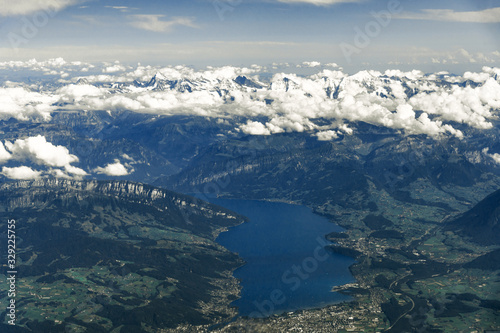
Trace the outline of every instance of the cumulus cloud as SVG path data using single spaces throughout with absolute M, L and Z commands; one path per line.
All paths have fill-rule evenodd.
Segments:
M 483 85 L 476 88 L 467 87 L 463 88 L 455 86 L 450 90 L 443 88 L 438 88 L 433 92 L 425 94 L 419 94 L 411 98 L 409 101 L 414 108 L 420 109 L 432 114 L 437 114 L 441 119 L 461 123 L 465 123 L 473 127 L 480 129 L 490 129 L 493 125 L 487 120 L 494 117 L 490 109 L 500 108 L 500 87 L 499 82 L 490 77 Z
M 74 162 L 78 162 L 78 158 L 74 155 L 70 154 L 68 148 L 61 146 L 55 146 L 51 143 L 46 141 L 45 136 L 38 135 L 38 136 L 25 139 L 17 139 L 14 143 L 6 142 L 7 147 L 15 159 L 22 160 L 30 160 L 36 164 L 61 167 L 68 165 Z
M 13 142 L 5 141 L 5 148 L 3 144 L 0 145 L 0 164 L 9 160 L 21 162 L 30 162 L 45 167 L 45 170 L 48 174 L 63 175 L 68 178 L 75 177 L 80 178 L 88 174 L 82 169 L 74 166 L 71 164 L 78 162 L 78 157 L 69 153 L 69 150 L 63 146 L 56 146 L 46 140 L 44 136 L 39 135 L 34 137 L 29 137 L 25 139 L 18 139 Z M 27 167 L 23 168 L 19 167 L 12 170 L 8 169 L 8 175 L 16 175 L 22 172 L 33 175 L 36 173 L 29 173 Z M 43 172 L 36 171 L 38 178 Z
M 122 157 L 125 159 L 135 163 L 134 159 L 128 155 L 124 153 L 123 155 L 122 153 Z
M 488 73 L 483 72 L 479 73 L 467 72 L 463 75 L 464 79 L 469 80 L 476 82 L 480 82 L 481 83 L 486 81 L 492 76 Z
M 12 156 L 5 148 L 4 144 L 0 141 L 0 163 L 3 163 L 9 160 Z
M 101 96 L 107 93 L 107 90 L 96 87 L 92 85 L 86 84 L 80 84 L 76 85 L 72 84 L 63 87 L 57 90 L 56 94 L 61 96 L 60 101 L 68 102 L 69 101 L 74 101 L 78 102 L 83 100 L 86 97 L 92 97 Z
M 117 159 L 115 159 L 114 163 L 107 164 L 105 167 L 98 167 L 94 170 L 96 173 L 103 174 L 110 176 L 124 176 L 128 175 L 134 171 L 132 168 L 129 169 L 125 166 Z
M 7 167 L 3 167 L 2 170 L 1 174 L 10 179 L 21 180 L 35 179 L 39 178 L 42 173 L 42 172 L 38 171 L 35 171 L 29 167 L 25 166 L 21 166 L 19 167 L 12 167 L 14 168 Z
M 327 131 L 322 131 L 315 134 L 319 141 L 330 141 L 334 139 L 338 138 L 338 133 L 335 131 L 329 130 Z
M 21 87 L 16 87 L 12 88 L 0 88 L 0 105 L 2 106 L 0 109 L 0 118 L 3 119 L 15 118 L 19 120 L 25 120 L 39 118 L 46 120 L 50 119 L 50 113 L 54 108 L 51 104 L 57 100 L 54 96 L 31 91 Z
M 108 66 L 102 69 L 103 73 L 112 73 L 124 71 L 127 69 L 126 67 L 118 63 L 113 64 L 115 65 Z
M 166 15 L 132 15 L 128 17 L 131 19 L 129 24 L 134 27 L 140 29 L 157 32 L 170 32 L 176 26 L 184 26 L 193 28 L 197 28 L 197 26 L 194 22 L 193 18 L 187 17 L 174 17 L 168 21 L 162 20 Z
M 270 135 L 271 133 L 269 129 L 263 124 L 260 122 L 254 121 L 250 121 L 250 120 L 245 124 L 240 127 L 240 128 L 244 133 L 252 135 Z
M 493 8 L 477 11 L 464 11 L 460 12 L 450 9 L 425 9 L 420 13 L 407 13 L 397 14 L 393 17 L 401 19 L 422 20 L 444 21 L 476 23 L 500 23 L 500 6 L 499 7 Z
M 9 1 L 11 0 L 0 0 L 0 16 L 10 16 L 25 15 L 34 13 L 40 11 L 44 11 L 50 13 L 56 12 L 62 10 L 67 7 L 83 2 L 83 0 L 51 0 L 47 1 L 37 0 Z
M 324 71 L 319 75 L 313 75 L 309 80 L 293 75 L 278 74 L 272 79 L 270 97 L 274 99 L 272 108 L 279 117 L 273 116 L 270 123 L 286 131 L 307 131 L 318 129 L 310 120 L 319 118 L 336 119 L 345 119 L 353 122 L 363 121 L 382 126 L 403 130 L 409 134 L 426 134 L 432 136 L 448 133 L 462 138 L 463 134 L 444 121 L 453 121 L 466 124 L 481 129 L 489 129 L 492 125 L 488 120 L 494 117 L 491 111 L 500 102 L 500 88 L 497 81 L 490 77 L 485 84 L 477 88 L 454 86 L 450 89 L 448 85 L 438 86 L 434 81 L 428 82 L 422 73 L 418 71 L 407 72 L 389 71 L 383 74 L 373 71 L 363 71 L 349 77 L 339 72 Z M 244 132 L 264 135 L 274 132 L 265 124 L 247 123 L 239 128 Z M 424 92 L 408 97 L 401 81 L 405 80 L 406 87 L 431 88 L 433 93 Z M 320 131 L 315 135 L 324 140 L 333 136 L 334 132 Z M 424 111 L 418 118 L 414 110 Z M 332 98 L 336 89 L 339 93 L 336 99 Z M 428 114 L 434 114 L 432 121 Z M 330 96 L 324 93 L 330 90 Z M 382 78 L 389 76 L 394 79 Z
M 307 62 L 303 62 L 302 65 L 306 67 L 317 67 L 321 66 L 321 63 L 317 61 L 310 61 L 312 62 L 305 61 Z
M 491 158 L 495 163 L 500 164 L 500 154 L 496 153 L 492 154 L 489 154 L 489 148 L 484 148 L 482 151 L 484 155 L 485 155 Z

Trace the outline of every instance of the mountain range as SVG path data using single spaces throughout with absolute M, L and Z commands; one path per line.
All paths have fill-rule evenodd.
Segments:
M 155 332 L 160 326 L 174 330 L 194 325 L 204 329 L 231 319 L 237 311 L 229 306 L 240 290 L 231 273 L 244 262 L 214 242 L 219 232 L 246 220 L 234 213 L 180 193 L 195 193 L 205 200 L 211 196 L 278 201 L 306 205 L 347 230 L 335 236 L 335 251 L 357 257 L 351 269 L 358 286 L 347 289 L 359 302 L 341 306 L 327 313 L 347 313 L 357 304 L 373 304 L 373 309 L 356 311 L 356 317 L 387 322 L 386 328 L 424 330 L 426 321 L 448 315 L 470 327 L 476 323 L 475 312 L 495 324 L 495 280 L 485 278 L 484 270 L 496 271 L 498 254 L 498 209 L 500 181 L 499 70 L 485 67 L 481 73 L 452 74 L 390 71 L 364 71 L 351 75 L 327 68 L 307 76 L 290 73 L 261 73 L 255 68 L 222 67 L 196 71 L 184 66 L 159 69 L 140 66 L 130 73 L 75 73 L 65 78 L 3 83 L 0 92 L 3 108 L 0 119 L 0 207 L 3 222 L 14 217 L 19 223 L 19 267 L 24 279 L 20 284 L 25 329 L 56 332 L 66 328 Z M 459 301 L 449 301 L 452 286 L 464 291 Z M 51 307 L 50 322 L 42 319 L 39 306 Z M 73 305 L 64 313 L 56 311 L 65 298 Z M 451 322 L 443 321 L 435 331 L 450 331 Z M 93 323 L 84 320 L 83 309 L 92 313 Z M 419 306 L 432 315 L 421 320 Z M 480 289 L 467 281 L 482 281 Z M 466 296 L 475 288 L 477 299 Z M 316 325 L 313 310 L 309 324 Z M 242 328 L 250 322 L 240 318 Z

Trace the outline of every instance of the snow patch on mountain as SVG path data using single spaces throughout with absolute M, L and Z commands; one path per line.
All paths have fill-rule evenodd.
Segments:
M 316 62 L 306 62 L 300 65 L 316 69 L 317 73 L 307 76 L 290 73 L 277 73 L 270 77 L 262 74 L 268 69 L 257 66 L 245 67 L 222 66 L 196 70 L 187 66 L 170 66 L 161 68 L 139 65 L 135 69 L 116 63 L 103 64 L 99 72 L 87 75 L 75 71 L 75 75 L 57 80 L 54 84 L 7 83 L 0 87 L 1 119 L 15 118 L 21 120 L 38 119 L 49 120 L 51 112 L 71 110 L 101 110 L 118 111 L 125 110 L 162 115 L 196 115 L 225 118 L 242 117 L 246 119 L 235 126 L 236 131 L 252 135 L 269 135 L 285 132 L 309 132 L 320 140 L 331 140 L 348 132 L 342 129 L 346 122 L 362 122 L 399 130 L 407 134 L 423 134 L 433 137 L 449 135 L 461 138 L 464 133 L 457 127 L 465 125 L 480 130 L 491 129 L 500 109 L 500 68 L 484 67 L 481 73 L 466 72 L 460 77 L 443 71 L 429 75 L 417 70 L 406 72 L 398 70 L 388 70 L 383 72 L 368 70 L 349 75 L 333 64 L 322 65 Z M 32 61 L 29 66 L 49 71 L 61 71 L 69 74 L 77 64 L 58 59 L 48 63 Z M 1 63 L 0 67 L 21 68 L 21 63 Z M 80 63 L 81 67 L 90 68 L 89 64 Z

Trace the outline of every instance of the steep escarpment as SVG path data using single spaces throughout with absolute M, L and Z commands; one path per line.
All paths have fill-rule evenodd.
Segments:
M 17 315 L 24 320 L 19 325 L 33 332 L 86 331 L 113 331 L 156 332 L 165 328 L 175 328 L 182 324 L 211 325 L 234 316 L 236 311 L 228 305 L 239 294 L 239 286 L 231 273 L 243 263 L 239 257 L 214 242 L 215 238 L 223 229 L 243 222 L 244 218 L 230 211 L 188 196 L 141 184 L 122 181 L 80 181 L 56 179 L 42 179 L 33 181 L 17 181 L 0 185 L 0 231 L 7 233 L 7 221 L 15 220 L 16 260 L 14 267 L 19 272 L 16 282 L 17 291 L 16 302 L 23 305 Z M 7 234 L 0 238 L 0 248 L 7 248 Z M 7 302 L 7 292 L 0 297 Z

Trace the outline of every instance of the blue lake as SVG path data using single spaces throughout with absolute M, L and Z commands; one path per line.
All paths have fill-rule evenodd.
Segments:
M 355 281 L 347 268 L 354 262 L 354 259 L 324 250 L 324 246 L 332 243 L 325 240 L 324 235 L 334 231 L 343 231 L 340 227 L 330 222 L 325 218 L 315 214 L 307 207 L 282 203 L 247 200 L 224 199 L 216 198 L 209 201 L 248 217 L 250 221 L 235 227 L 219 235 L 217 242 L 232 251 L 238 253 L 247 263 L 235 271 L 234 276 L 241 280 L 242 291 L 239 299 L 232 303 L 239 308 L 239 314 L 254 317 L 265 317 L 275 313 L 320 307 L 350 299 L 350 297 L 337 293 L 331 292 L 332 287 Z

